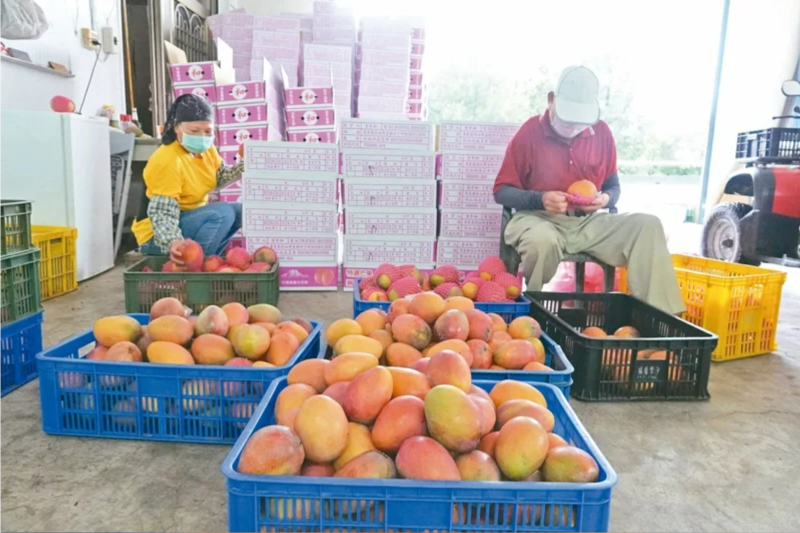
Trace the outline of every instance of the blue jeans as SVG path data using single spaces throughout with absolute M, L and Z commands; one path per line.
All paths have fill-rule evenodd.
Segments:
M 233 236 L 241 227 L 241 204 L 235 203 L 218 202 L 190 210 L 181 212 L 180 216 L 179 227 L 184 238 L 191 239 L 200 244 L 206 256 L 215 255 L 220 255 L 224 250 Z M 141 253 L 152 255 L 163 255 L 162 250 L 151 239 L 140 247 Z

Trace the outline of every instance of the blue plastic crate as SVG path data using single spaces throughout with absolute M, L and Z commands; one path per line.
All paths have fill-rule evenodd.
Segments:
M 37 377 L 36 361 L 35 357 L 42 349 L 42 330 L 43 310 L 31 315 L 0 327 L 0 335 L 2 347 L 2 384 L 0 396 L 3 396 Z
M 540 339 L 545 348 L 545 364 L 553 368 L 553 372 L 539 371 L 505 370 L 472 370 L 472 379 L 477 380 L 489 380 L 496 381 L 508 379 L 532 383 L 548 383 L 558 388 L 568 401 L 574 368 L 565 355 L 561 347 L 546 334 L 543 332 Z
M 488 313 L 494 313 L 499 315 L 508 323 L 517 317 L 529 315 L 531 302 L 524 295 L 520 295 L 516 302 L 500 303 L 489 303 L 475 302 L 475 308 Z M 387 312 L 392 302 L 384 301 L 368 301 L 362 300 L 358 289 L 361 279 L 355 279 L 353 289 L 353 318 L 357 317 L 361 313 L 369 309 L 381 309 Z
M 242 431 L 272 381 L 287 374 L 298 361 L 319 357 L 321 322 L 312 322 L 313 330 L 288 363 L 284 367 L 259 369 L 195 365 L 172 365 L 141 363 L 124 363 L 86 360 L 84 356 L 94 345 L 94 333 L 90 329 L 37 355 L 39 373 L 43 432 L 60 435 L 207 443 L 233 443 Z M 148 314 L 130 314 L 143 325 L 149 322 Z
M 608 532 L 612 488 L 616 484 L 617 476 L 558 389 L 548 384 L 537 384 L 555 418 L 554 432 L 591 454 L 597 462 L 600 470 L 598 482 L 589 484 L 496 482 L 440 482 L 397 479 L 387 480 L 242 475 L 236 472 L 241 451 L 249 437 L 259 428 L 274 424 L 274 407 L 278 393 L 286 387 L 286 379 L 280 378 L 273 383 L 245 429 L 223 463 L 222 470 L 227 479 L 229 532 L 277 531 L 400 531 L 571 532 Z M 489 391 L 497 381 L 474 381 L 477 386 Z

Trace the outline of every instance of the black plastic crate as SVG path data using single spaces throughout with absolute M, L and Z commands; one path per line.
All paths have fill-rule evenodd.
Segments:
M 619 293 L 573 293 L 527 292 L 526 296 L 532 301 L 531 316 L 539 321 L 543 329 L 563 350 L 575 369 L 571 394 L 577 399 L 589 401 L 655 400 L 706 400 L 710 398 L 707 388 L 712 354 L 717 344 L 717 336 L 688 322 L 664 312 L 630 295 Z M 621 326 L 633 326 L 642 334 L 641 338 L 595 337 L 584 336 L 581 332 L 590 325 L 601 328 L 611 336 Z M 664 351 L 663 359 L 646 359 L 637 357 L 644 350 Z
M 800 159 L 800 128 L 769 128 L 761 130 L 739 133 L 737 138 L 736 159 L 743 160 L 766 158 L 783 159 Z

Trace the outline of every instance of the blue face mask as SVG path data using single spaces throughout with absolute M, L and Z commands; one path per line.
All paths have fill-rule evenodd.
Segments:
M 189 152 L 197 154 L 201 154 L 207 151 L 213 144 L 213 136 L 195 135 L 191 135 L 184 132 L 182 138 L 181 145 Z

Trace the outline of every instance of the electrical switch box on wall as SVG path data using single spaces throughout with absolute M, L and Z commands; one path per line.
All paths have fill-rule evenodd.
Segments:
M 113 27 L 104 27 L 101 29 L 102 37 L 102 42 L 103 52 L 110 54 L 118 54 L 120 50 L 119 39 L 115 32 Z

